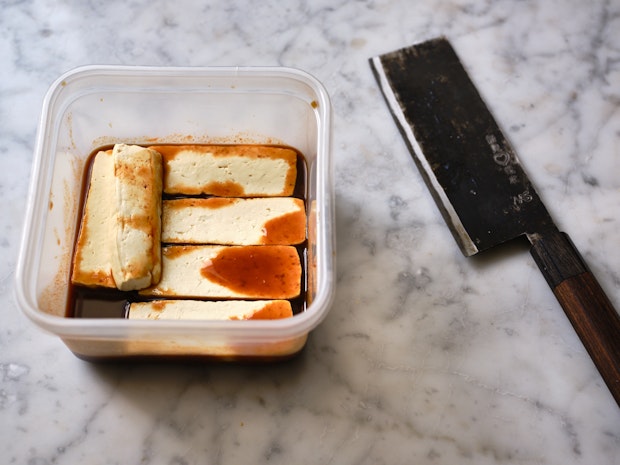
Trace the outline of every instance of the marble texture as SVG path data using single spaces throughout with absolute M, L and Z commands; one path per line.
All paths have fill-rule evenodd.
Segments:
M 166 2 L 156 1 L 1 0 L 0 5 L 0 243 L 3 256 L 0 266 L 0 451 L 6 464 L 303 464 L 620 464 L 620 412 L 523 244 L 517 241 L 482 257 L 462 257 L 409 156 L 371 74 L 367 58 L 439 35 L 448 36 L 510 139 L 558 225 L 572 237 L 617 309 L 620 301 L 620 3 L 609 1 L 482 1 L 334 0 Z M 14 272 L 38 118 L 44 93 L 57 75 L 83 64 L 206 65 L 284 65 L 305 69 L 323 82 L 332 97 L 337 208 L 337 292 L 331 313 L 311 335 L 304 353 L 287 363 L 263 366 L 233 365 L 92 365 L 75 358 L 57 337 L 42 333 L 20 313 L 13 296 Z

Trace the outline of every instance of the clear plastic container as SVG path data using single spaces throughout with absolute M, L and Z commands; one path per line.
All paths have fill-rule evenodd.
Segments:
M 310 331 L 320 323 L 329 311 L 334 289 L 334 208 L 332 172 L 330 153 L 331 109 L 328 94 L 317 80 L 303 71 L 287 68 L 251 67 L 196 68 L 87 66 L 66 73 L 53 84 L 45 97 L 37 138 L 26 218 L 16 275 L 16 296 L 22 311 L 38 326 L 59 336 L 75 355 L 88 360 L 123 358 L 190 358 L 228 360 L 251 359 L 272 360 L 290 357 L 303 349 Z M 69 294 L 69 278 L 73 247 L 77 230 L 84 171 L 88 156 L 97 148 L 120 142 L 138 144 L 167 143 L 265 143 L 291 145 L 304 155 L 307 165 L 308 254 L 306 266 L 307 305 L 305 311 L 286 319 L 235 321 L 185 321 L 69 318 L 65 316 Z

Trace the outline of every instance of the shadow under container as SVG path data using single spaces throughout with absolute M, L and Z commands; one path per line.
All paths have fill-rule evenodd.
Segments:
M 69 71 L 53 84 L 45 97 L 37 137 L 26 218 L 16 275 L 16 298 L 23 312 L 39 327 L 60 337 L 74 354 L 83 359 L 188 358 L 227 360 L 274 360 L 287 358 L 299 352 L 305 345 L 309 332 L 323 320 L 329 310 L 334 292 L 334 216 L 331 147 L 331 108 L 328 95 L 321 83 L 304 71 L 278 67 L 242 67 L 196 68 L 89 66 Z M 305 261 L 306 306 L 304 310 L 290 318 L 274 320 L 219 321 L 199 320 L 140 320 L 66 317 L 72 254 L 77 231 L 84 174 L 89 155 L 96 149 L 116 143 L 147 145 L 156 144 L 252 143 L 288 145 L 302 152 L 306 163 L 307 255 Z

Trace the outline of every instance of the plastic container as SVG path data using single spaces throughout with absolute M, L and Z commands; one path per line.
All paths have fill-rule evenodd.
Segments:
M 321 322 L 329 310 L 334 288 L 334 221 L 332 169 L 330 155 L 331 109 L 328 94 L 316 79 L 304 72 L 289 68 L 249 67 L 195 68 L 88 66 L 66 73 L 53 84 L 45 97 L 36 145 L 26 218 L 16 275 L 16 297 L 25 315 L 43 329 L 59 336 L 75 355 L 88 360 L 110 359 L 191 357 L 222 360 L 259 359 L 273 360 L 290 357 L 303 349 L 309 332 Z M 187 321 L 67 318 L 65 314 L 68 301 L 69 277 L 73 247 L 77 230 L 84 169 L 88 157 L 96 148 L 119 142 L 141 144 L 164 143 L 274 143 L 292 146 L 304 155 L 307 165 L 308 253 L 306 267 L 307 305 L 306 310 L 288 319 L 236 321 Z

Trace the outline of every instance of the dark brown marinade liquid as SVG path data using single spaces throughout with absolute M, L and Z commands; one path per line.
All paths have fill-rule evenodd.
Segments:
M 70 284 L 67 306 L 65 313 L 67 317 L 84 318 L 127 318 L 130 302 L 154 300 L 156 299 L 139 295 L 137 291 L 123 291 L 107 288 L 91 288 L 83 286 Z M 296 246 L 302 266 L 301 285 L 301 293 L 297 298 L 289 299 L 294 315 L 303 312 L 306 308 L 307 281 L 306 277 L 307 261 L 307 241 Z M 293 196 L 306 201 L 307 168 L 303 155 L 292 147 L 285 147 L 295 150 L 297 157 L 297 177 Z M 113 145 L 97 148 L 89 155 L 82 183 L 82 188 L 77 228 L 79 229 L 89 183 L 91 168 L 95 156 L 99 151 L 112 149 Z M 163 198 L 167 199 L 180 197 L 163 194 Z

